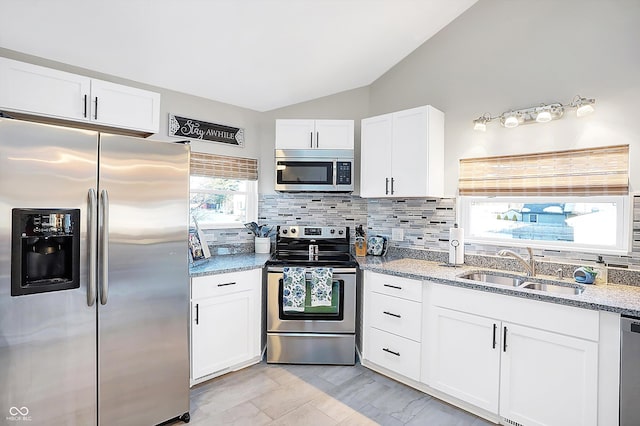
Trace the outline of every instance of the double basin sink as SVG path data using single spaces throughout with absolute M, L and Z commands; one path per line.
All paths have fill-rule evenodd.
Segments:
M 537 282 L 527 281 L 528 277 L 500 275 L 482 272 L 474 272 L 461 275 L 458 277 L 475 281 L 527 289 L 542 291 L 550 293 L 568 295 L 576 295 L 580 294 L 584 291 L 584 287 L 578 285 L 574 286 L 567 284 L 560 284 L 545 282 Z

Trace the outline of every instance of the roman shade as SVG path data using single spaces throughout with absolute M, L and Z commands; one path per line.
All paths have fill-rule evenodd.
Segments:
M 621 195 L 628 194 L 629 146 L 625 145 L 612 146 L 528 154 L 465 159 L 460 159 L 459 178 L 459 195 L 476 196 L 573 196 L 600 195 Z
M 258 180 L 257 160 L 255 159 L 225 156 L 203 153 L 191 152 L 190 174 L 194 176 L 201 176 L 219 178 L 250 180 Z

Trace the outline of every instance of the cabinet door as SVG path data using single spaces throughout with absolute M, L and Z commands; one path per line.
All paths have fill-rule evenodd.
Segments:
M 314 120 L 286 119 L 276 120 L 276 134 L 275 149 L 309 149 L 315 147 L 315 124 Z
M 91 79 L 91 120 L 97 123 L 110 126 L 141 130 L 157 134 L 159 128 L 160 94 L 148 91 L 99 80 Z
M 259 309 L 256 311 L 256 291 L 244 291 L 236 293 L 192 301 L 192 374 L 194 379 L 205 376 L 235 365 L 259 355 Z
M 428 168 L 427 159 L 427 121 L 428 117 L 426 107 L 420 107 L 394 113 L 393 118 L 393 141 L 391 157 L 393 184 L 392 195 L 396 197 L 428 196 L 427 189 Z
M 507 339 L 503 342 L 500 401 L 500 416 L 509 420 L 509 424 L 540 425 L 597 425 L 597 388 L 598 366 L 597 357 L 598 345 L 594 342 L 522 326 L 504 323 L 502 331 Z
M 315 120 L 315 148 L 324 149 L 345 149 L 354 150 L 354 124 L 353 120 Z
M 500 323 L 495 320 L 441 308 L 434 307 L 430 322 L 433 331 L 429 342 L 430 358 L 431 386 L 448 394 L 494 413 L 498 413 L 500 366 L 500 344 L 499 339 Z
M 390 196 L 390 180 L 392 176 L 391 165 L 391 159 L 392 153 L 391 149 L 392 135 L 392 114 L 387 114 L 379 116 L 363 119 L 361 123 L 361 162 L 360 197 L 385 197 Z
M 90 79 L 82 76 L 4 58 L 0 58 L 0 108 L 4 109 L 53 117 L 83 121 L 88 120 L 89 108 Z

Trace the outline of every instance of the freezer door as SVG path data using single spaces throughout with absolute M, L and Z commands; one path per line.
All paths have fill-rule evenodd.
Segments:
M 87 209 L 89 188 L 96 188 L 98 138 L 97 133 L 7 119 L 0 120 L 0 424 L 15 424 L 28 421 L 29 425 L 95 425 L 97 420 L 96 403 L 96 310 L 94 300 L 88 300 L 87 276 L 88 266 L 87 224 L 90 219 Z M 11 257 L 19 254 L 11 251 L 12 208 L 37 209 L 60 209 L 79 210 L 80 244 L 79 287 L 31 294 L 11 295 Z M 54 245 L 49 247 L 50 251 L 36 254 L 40 256 L 56 256 Z
M 188 236 L 189 147 L 185 145 L 151 141 L 129 137 L 100 134 L 99 195 L 100 226 L 98 248 L 99 277 L 98 336 L 99 384 L 99 425 L 148 425 L 160 423 L 189 411 L 189 371 L 188 338 L 189 293 L 187 244 Z

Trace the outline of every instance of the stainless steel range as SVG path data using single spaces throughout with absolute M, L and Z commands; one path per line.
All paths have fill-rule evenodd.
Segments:
M 278 226 L 275 253 L 267 263 L 267 363 L 354 365 L 355 359 L 356 303 L 357 263 L 350 254 L 349 227 Z M 327 285 L 319 291 L 315 284 L 319 275 Z M 292 291 L 290 286 L 298 280 L 296 289 Z M 297 298 L 299 303 L 295 303 L 290 298 Z

